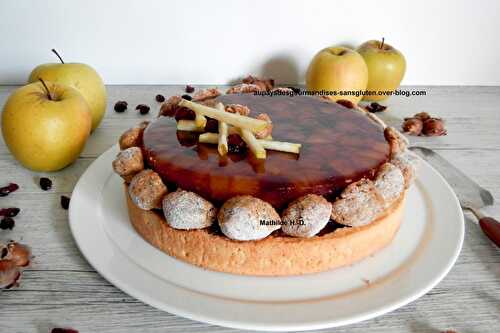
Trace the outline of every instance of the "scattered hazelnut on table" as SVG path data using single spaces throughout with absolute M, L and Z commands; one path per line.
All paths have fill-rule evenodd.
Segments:
M 8 289 L 18 285 L 19 278 L 21 277 L 22 269 L 30 264 L 31 256 L 31 252 L 28 246 L 12 241 L 6 244 L 0 244 L 0 289 L 3 288 Z
M 444 126 L 444 122 L 442 119 L 438 118 L 430 118 L 423 123 L 423 128 L 422 133 L 427 136 L 440 136 L 448 134 Z
M 420 112 L 409 118 L 405 118 L 402 126 L 402 130 L 406 133 L 410 135 L 421 136 L 441 136 L 447 134 L 444 124 L 444 122 L 441 118 L 437 118 L 431 117 L 428 113 L 424 112 Z
M 425 121 L 431 118 L 431 116 L 426 112 L 420 112 L 416 114 L 412 117 L 422 120 L 420 121 Z
M 417 136 L 421 135 L 421 134 L 423 127 L 423 121 L 420 119 L 415 117 L 413 118 L 406 118 L 402 126 L 402 130 L 406 133 L 410 135 L 413 135 Z

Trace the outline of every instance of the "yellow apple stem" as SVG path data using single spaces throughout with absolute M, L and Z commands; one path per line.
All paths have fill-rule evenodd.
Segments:
M 59 54 L 55 49 L 50 50 L 58 57 L 62 64 L 64 64 L 64 62 L 62 58 Z
M 384 44 L 385 40 L 384 36 L 383 38 L 382 36 L 382 41 L 380 45 L 380 49 L 383 49 Z
M 39 79 L 46 90 L 47 94 L 49 100 L 53 100 L 52 96 L 49 89 L 48 88 L 46 84 L 42 78 L 39 78 Z

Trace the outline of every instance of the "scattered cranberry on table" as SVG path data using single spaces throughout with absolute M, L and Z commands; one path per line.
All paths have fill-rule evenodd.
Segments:
M 186 93 L 192 93 L 196 90 L 195 89 L 194 87 L 190 85 L 186 85 L 185 90 Z
M 12 230 L 14 228 L 15 224 L 15 222 L 13 218 L 11 217 L 4 217 L 4 218 L 0 220 L 0 229 L 5 230 L 10 229 L 8 230 Z
M 156 101 L 162 103 L 160 102 L 164 102 L 165 101 L 165 97 L 163 95 L 159 94 L 157 94 L 155 98 Z
M 0 188 L 0 197 L 4 197 L 8 195 L 13 192 L 14 192 L 19 189 L 19 187 L 18 185 L 14 183 L 11 183 L 6 186 Z
M 144 104 L 141 104 L 137 105 L 135 109 L 139 111 L 141 115 L 145 115 L 145 114 L 149 113 L 150 109 L 150 107 L 148 105 Z
M 121 113 L 127 110 L 128 104 L 126 101 L 117 101 L 114 106 L 114 110 L 119 113 Z
M 381 112 L 386 110 L 387 108 L 387 106 L 382 105 L 376 102 L 372 102 L 372 103 L 366 106 L 365 108 L 368 112 L 373 113 Z
M 62 195 L 64 196 L 61 196 L 60 201 L 62 208 L 66 210 L 69 208 L 70 202 L 70 198 L 66 196 Z
M 9 217 L 13 217 L 17 216 L 20 211 L 20 209 L 15 207 L 10 207 L 12 208 L 4 208 L 0 209 L 0 216 Z
M 42 190 L 47 191 L 51 189 L 52 187 L 52 182 L 49 178 L 43 177 L 41 177 L 39 183 Z
M 51 331 L 51 333 L 78 333 L 78 331 L 70 328 L 53 328 Z

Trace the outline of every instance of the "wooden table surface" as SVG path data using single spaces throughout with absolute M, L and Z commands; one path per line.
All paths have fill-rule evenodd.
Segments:
M 38 180 L 43 174 L 24 169 L 10 155 L 4 143 L 0 142 L 0 184 L 14 182 L 20 184 L 20 190 L 0 200 L 0 207 L 20 207 L 22 211 L 16 219 L 16 227 L 11 231 L 0 230 L 0 241 L 13 239 L 30 245 L 35 256 L 29 269 L 24 272 L 20 287 L 0 292 L 0 332 L 46 332 L 52 327 L 71 327 L 84 332 L 165 332 L 196 331 L 227 332 L 234 330 L 188 320 L 153 308 L 127 295 L 103 279 L 84 259 L 75 245 L 68 226 L 68 212 L 60 207 L 60 195 L 70 195 L 81 174 L 97 157 L 115 143 L 122 132 L 140 121 L 156 116 L 159 105 L 153 98 L 160 92 L 166 96 L 182 93 L 182 86 L 108 86 L 108 111 L 100 126 L 91 136 L 82 155 L 74 164 L 59 172 L 46 175 L 54 181 L 53 190 L 45 192 L 39 188 Z M 348 332 L 437 332 L 447 329 L 453 329 L 459 332 L 500 332 L 500 252 L 483 236 L 471 215 L 466 214 L 465 241 L 458 261 L 445 279 L 425 296 L 393 312 L 374 319 L 345 327 L 323 331 Z M 496 202 L 500 202 L 500 87 L 404 87 L 426 90 L 426 96 L 412 97 L 393 97 L 386 103 L 391 109 L 382 116 L 388 123 L 399 127 L 403 118 L 423 110 L 443 118 L 447 121 L 448 135 L 443 137 L 421 138 L 410 137 L 412 143 L 435 149 L 493 194 Z M 127 100 L 130 109 L 122 114 L 114 113 L 113 106 L 117 100 Z M 138 103 L 151 104 L 151 113 L 143 117 L 133 110 Z M 16 87 L 0 85 L 0 106 Z M 500 217 L 500 203 L 487 210 L 496 217 Z

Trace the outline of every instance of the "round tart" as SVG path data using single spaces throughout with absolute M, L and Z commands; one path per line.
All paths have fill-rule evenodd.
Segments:
M 319 98 L 303 96 L 268 96 L 248 93 L 268 88 L 272 81 L 253 81 L 233 87 L 228 92 L 243 90 L 247 93 L 221 95 L 217 89 L 207 89 L 194 96 L 196 103 L 184 101 L 179 95 L 169 98 L 162 107 L 160 117 L 150 123 L 144 123 L 124 133 L 120 139 L 121 152 L 113 163 L 114 170 L 124 179 L 130 221 L 137 232 L 149 243 L 171 256 L 206 269 L 237 274 L 274 276 L 314 273 L 352 264 L 380 250 L 392 241 L 402 221 L 406 191 L 416 175 L 416 160 L 406 148 L 407 141 L 396 129 L 387 126 L 377 117 L 353 105 L 333 103 Z M 240 142 L 233 148 L 229 147 L 229 135 L 236 136 Z

